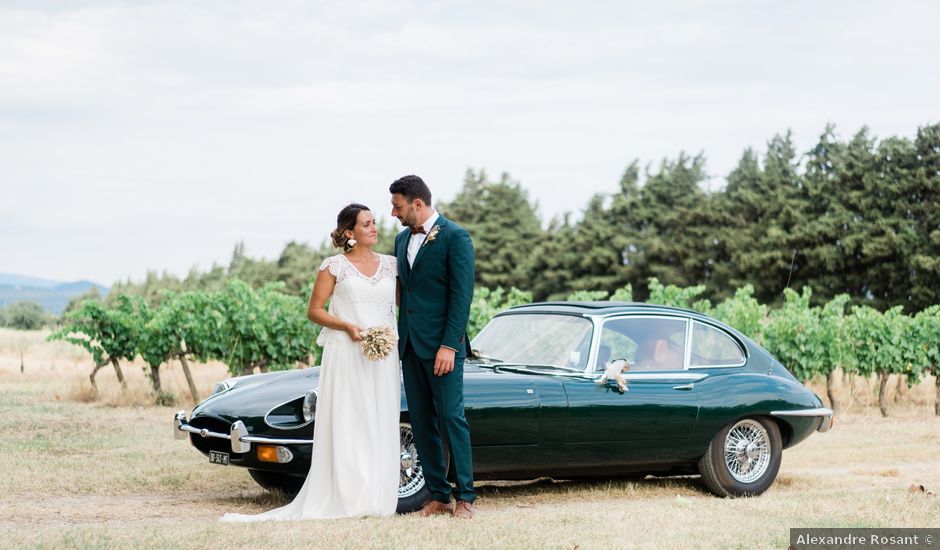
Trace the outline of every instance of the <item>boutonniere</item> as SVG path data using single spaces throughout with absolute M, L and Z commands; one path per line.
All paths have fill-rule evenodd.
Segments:
M 441 225 L 434 225 L 428 234 L 425 240 L 424 244 L 427 244 L 433 241 L 441 230 Z

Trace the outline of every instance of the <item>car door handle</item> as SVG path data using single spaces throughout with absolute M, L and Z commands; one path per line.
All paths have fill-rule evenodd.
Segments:
M 683 391 L 689 391 L 693 389 L 694 387 L 694 383 L 690 383 L 688 384 L 673 386 L 672 390 Z

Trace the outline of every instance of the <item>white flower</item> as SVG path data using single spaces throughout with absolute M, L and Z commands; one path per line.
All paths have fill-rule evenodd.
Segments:
M 441 229 L 441 225 L 434 225 L 428 234 L 423 244 L 428 244 L 434 240 Z

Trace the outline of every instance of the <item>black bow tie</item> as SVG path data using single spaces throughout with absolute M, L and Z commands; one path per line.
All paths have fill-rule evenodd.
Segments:
M 411 235 L 420 234 L 426 234 L 426 231 L 423 226 L 418 226 L 420 227 L 410 227 Z

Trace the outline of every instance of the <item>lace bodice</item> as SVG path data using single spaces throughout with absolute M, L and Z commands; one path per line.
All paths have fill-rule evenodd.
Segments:
M 340 319 L 354 323 L 366 329 L 376 326 L 388 326 L 397 332 L 397 324 L 395 314 L 395 303 L 397 268 L 397 259 L 393 256 L 379 255 L 379 266 L 374 276 L 368 277 L 360 272 L 348 259 L 345 255 L 339 254 L 325 259 L 321 264 L 319 271 L 327 269 L 337 279 L 328 310 L 330 314 Z M 324 327 L 321 331 L 317 341 L 321 346 L 334 342 L 353 342 L 345 332 Z
M 358 270 L 345 255 L 341 254 L 326 258 L 319 267 L 319 272 L 329 268 L 330 273 L 336 278 L 337 285 L 346 279 L 351 276 L 357 276 L 374 284 L 385 278 L 390 278 L 394 281 L 397 276 L 397 258 L 387 255 L 379 254 L 379 266 L 375 274 L 371 277 L 367 277 Z

